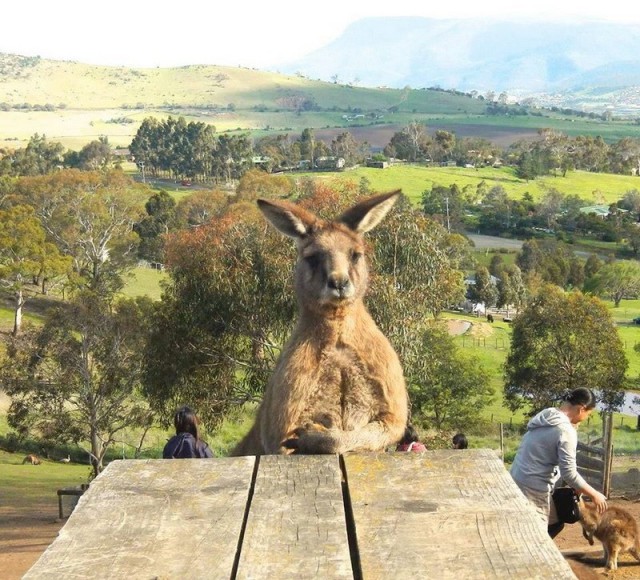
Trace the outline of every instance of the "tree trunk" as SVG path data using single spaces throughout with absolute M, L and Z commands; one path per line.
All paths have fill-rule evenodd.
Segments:
M 12 333 L 13 336 L 17 336 L 22 324 L 22 314 L 23 308 L 25 301 L 23 295 L 22 290 L 18 290 L 16 293 L 16 304 L 14 316 L 14 327 Z

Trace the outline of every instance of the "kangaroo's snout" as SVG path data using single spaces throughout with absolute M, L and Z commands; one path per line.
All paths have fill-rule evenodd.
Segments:
M 332 275 L 328 277 L 327 285 L 330 290 L 334 291 L 334 295 L 340 298 L 346 298 L 350 297 L 353 293 L 354 288 L 348 276 L 342 275 Z

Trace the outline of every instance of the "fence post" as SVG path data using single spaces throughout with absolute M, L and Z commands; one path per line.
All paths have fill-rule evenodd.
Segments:
M 611 471 L 613 455 L 613 417 L 611 412 L 604 413 L 603 422 L 603 436 L 604 458 L 603 487 L 602 493 L 607 497 L 609 496 L 611 489 Z
M 499 425 L 500 429 L 500 456 L 502 461 L 504 461 L 504 436 L 503 425 L 502 421 Z

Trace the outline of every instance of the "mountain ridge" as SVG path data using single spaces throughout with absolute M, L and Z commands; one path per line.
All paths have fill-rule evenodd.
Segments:
M 485 19 L 478 20 L 462 19 L 440 20 L 414 17 L 413 18 L 366 18 L 352 23 L 341 36 L 325 46 L 281 67 L 284 73 L 296 73 L 326 81 L 333 79 L 368 86 L 405 87 L 437 87 L 462 91 L 505 92 L 518 98 L 540 96 L 548 93 L 574 92 L 601 87 L 617 90 L 640 85 L 640 61 L 633 57 L 640 54 L 640 25 L 590 21 L 562 22 Z

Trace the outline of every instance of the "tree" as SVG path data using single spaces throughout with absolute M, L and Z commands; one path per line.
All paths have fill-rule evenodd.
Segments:
M 623 346 L 614 322 L 606 306 L 600 299 L 587 296 L 576 290 L 568 293 L 553 285 L 546 285 L 514 319 L 511 346 L 505 364 L 505 400 L 512 410 L 528 406 L 533 413 L 551 405 L 565 392 L 580 386 L 590 388 L 600 394 L 600 398 L 613 410 L 621 403 L 626 370 L 628 365 Z
M 489 272 L 495 277 L 500 278 L 502 272 L 505 266 L 504 258 L 501 254 L 495 253 L 492 257 L 488 268 Z
M 435 146 L 438 153 L 433 157 L 437 157 L 441 160 L 447 160 L 451 154 L 455 146 L 456 140 L 455 134 L 444 130 L 436 130 L 433 140 L 434 140 Z
M 487 309 L 495 305 L 498 299 L 498 290 L 496 284 L 492 281 L 490 273 L 486 267 L 478 267 L 475 272 L 475 283 L 470 286 L 469 293 L 470 300 L 476 303 L 483 303 Z
M 375 244 L 373 257 L 374 271 L 370 292 L 369 307 L 383 329 L 389 333 L 403 332 L 412 321 L 422 324 L 429 315 L 436 317 L 451 304 L 457 304 L 464 300 L 465 288 L 462 268 L 469 255 L 470 247 L 467 240 L 458 234 L 451 234 L 443 227 L 427 218 L 406 199 L 402 197 L 385 219 L 371 234 L 370 238 Z
M 587 289 L 597 295 L 610 297 L 614 302 L 615 308 L 619 307 L 621 300 L 625 298 L 636 298 L 640 293 L 640 263 L 632 260 L 620 260 L 603 265 L 589 280 L 587 284 Z
M 235 201 L 254 201 L 258 198 L 267 198 L 286 197 L 292 194 L 294 187 L 294 183 L 292 179 L 284 175 L 269 175 L 257 169 L 251 169 L 244 174 L 240 179 L 236 188 Z
M 593 277 L 602 266 L 603 264 L 599 257 L 595 254 L 590 254 L 585 262 L 584 267 L 584 272 L 585 280 L 589 280 L 589 278 Z
M 489 383 L 489 376 L 483 367 L 475 360 L 460 353 L 447 331 L 437 324 L 431 324 L 426 327 L 413 343 L 413 347 L 404 351 L 404 364 L 411 404 L 413 421 L 418 418 L 427 425 L 439 429 L 467 429 L 478 421 L 483 408 L 491 402 L 494 393 Z
M 65 153 L 65 165 L 69 167 L 90 171 L 101 170 L 106 170 L 109 166 L 113 157 L 112 151 L 107 137 L 101 137 L 97 140 L 93 140 L 82 148 L 78 153 L 72 151 Z
M 4 158 L 5 161 L 0 168 L 1 172 L 14 176 L 29 176 L 44 175 L 52 172 L 62 166 L 63 160 L 64 147 L 59 142 L 49 142 L 44 135 L 40 135 L 36 133 L 30 139 L 26 148 L 17 150 L 11 155 Z
M 223 212 L 201 227 L 168 235 L 166 250 L 170 279 L 153 319 L 152 331 L 146 354 L 145 390 L 159 414 L 168 413 L 176 405 L 188 400 L 199 409 L 204 421 L 212 427 L 235 407 L 260 398 L 281 346 L 291 330 L 296 310 L 291 278 L 295 249 L 272 228 L 267 227 L 255 204 L 231 203 Z M 422 325 L 430 314 L 435 314 L 464 296 L 463 274 L 459 268 L 469 250 L 468 242 L 460 236 L 451 234 L 421 214 L 406 200 L 401 200 L 368 239 L 373 246 L 371 287 L 366 302 L 376 320 L 397 347 L 415 342 L 414 325 Z M 322 217 L 335 217 L 338 209 L 354 202 L 359 193 L 357 184 L 345 183 L 342 189 L 316 182 L 298 200 L 302 206 Z
M 290 330 L 295 310 L 295 302 L 290 284 L 293 250 L 273 228 L 267 228 L 255 205 L 243 202 L 232 205 L 200 227 L 169 234 L 166 244 L 166 263 L 170 278 L 153 317 L 150 337 L 145 354 L 144 389 L 153 407 L 160 416 L 170 417 L 173 409 L 187 401 L 199 410 L 200 418 L 211 427 L 217 425 L 230 410 L 247 402 L 259 400 L 281 345 Z
M 277 135 L 269 135 L 258 139 L 254 144 L 254 151 L 268 159 L 265 169 L 269 172 L 275 169 L 281 168 L 286 169 L 293 167 L 300 161 L 299 152 L 299 148 L 294 148 L 294 144 L 292 138 L 287 134 L 279 134 Z
M 132 228 L 144 215 L 144 200 L 149 196 L 147 187 L 136 183 L 120 171 L 90 172 L 75 170 L 65 170 L 44 176 L 18 179 L 14 189 L 14 196 L 18 203 L 31 205 L 47 234 L 47 240 L 53 242 L 63 254 L 72 257 L 73 282 L 77 286 L 88 287 L 96 291 L 111 292 L 123 287 L 122 273 L 135 263 L 139 238 Z
M 187 228 L 198 227 L 223 214 L 229 203 L 229 197 L 227 193 L 219 190 L 199 190 L 186 197 L 181 199 L 176 208 L 175 214 L 178 227 Z
M 571 262 L 575 258 L 573 253 L 565 244 L 559 243 L 554 240 L 530 240 L 524 242 L 520 252 L 516 258 L 516 263 L 526 276 L 539 275 L 545 282 L 549 282 L 564 288 L 568 286 L 571 272 Z
M 29 293 L 33 292 L 33 280 L 42 277 L 54 278 L 66 272 L 70 266 L 70 258 L 62 256 L 54 244 L 47 242 L 45 232 L 31 207 L 23 205 L 17 205 L 5 211 L 0 211 L 0 286 L 8 289 L 14 294 L 15 302 L 13 336 L 17 335 L 22 325 L 22 312 Z
M 177 226 L 176 209 L 176 201 L 165 191 L 161 191 L 151 196 L 145 205 L 147 216 L 142 219 L 134 225 L 134 230 L 140 237 L 140 243 L 138 247 L 138 256 L 143 259 L 160 263 L 164 262 L 164 253 L 163 236 Z
M 58 442 L 73 442 L 84 448 L 90 456 L 94 477 L 102 470 L 105 453 L 115 441 L 116 434 L 129 427 L 148 427 L 153 419 L 148 406 L 140 396 L 140 380 L 145 342 L 152 304 L 147 297 L 113 303 L 103 300 L 94 294 L 85 292 L 76 296 L 70 303 L 50 311 L 42 327 L 31 329 L 8 345 L 6 358 L 0 368 L 0 380 L 5 391 L 12 399 L 8 415 L 9 424 L 23 435 L 38 435 L 42 438 Z
M 428 135 L 426 126 L 420 123 L 412 122 L 401 131 L 394 134 L 384 151 L 385 155 L 402 159 L 413 162 L 428 154 L 428 149 L 430 145 L 431 141 Z
M 492 233 L 498 233 L 511 227 L 511 202 L 508 197 L 506 190 L 500 185 L 496 185 L 488 190 L 483 197 L 481 207 L 481 214 L 479 220 L 482 230 Z
M 364 160 L 365 156 L 365 148 L 362 143 L 357 141 L 350 132 L 346 131 L 339 134 L 331 141 L 331 149 L 332 155 L 343 158 L 347 167 L 351 167 Z
M 564 197 L 563 193 L 554 188 L 550 188 L 544 194 L 538 206 L 537 211 L 538 215 L 542 218 L 545 228 L 553 230 L 555 227 L 557 219 L 560 213 Z
M 448 187 L 444 186 L 434 185 L 431 190 L 425 190 L 422 194 L 421 203 L 424 213 L 435 219 L 450 231 L 459 231 L 463 229 L 463 224 L 465 205 L 463 193 L 455 183 Z
M 509 308 L 514 307 L 518 312 L 526 302 L 528 297 L 527 289 L 524 282 L 521 271 L 516 264 L 504 266 L 498 281 L 497 286 L 498 297 L 497 298 L 497 306 L 500 308 L 505 308 L 507 312 L 507 316 L 509 316 Z

